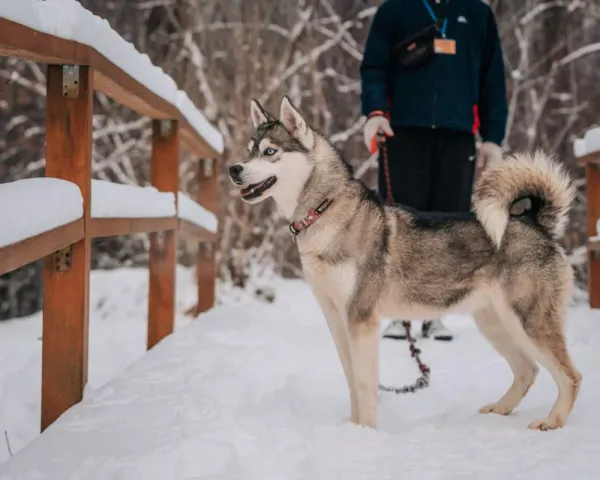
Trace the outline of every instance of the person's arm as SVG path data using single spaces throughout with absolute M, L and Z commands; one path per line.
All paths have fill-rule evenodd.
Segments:
M 497 26 L 493 12 L 488 7 L 488 15 L 486 32 L 487 36 L 482 59 L 480 78 L 480 96 L 478 104 L 481 125 L 480 132 L 483 142 L 491 142 L 501 147 L 505 136 L 508 113 L 504 64 L 500 39 Z
M 387 91 L 387 78 L 390 59 L 390 53 L 393 46 L 394 36 L 394 13 L 396 0 L 387 0 L 378 9 L 372 22 L 366 43 L 363 60 L 360 67 L 361 83 L 361 99 L 363 116 L 376 111 L 386 112 L 388 108 Z M 396 20 L 396 29 L 399 24 Z

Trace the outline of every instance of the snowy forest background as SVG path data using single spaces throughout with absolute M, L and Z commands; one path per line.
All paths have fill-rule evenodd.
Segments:
M 80 0 L 83 6 L 109 21 L 111 26 L 175 79 L 225 136 L 226 151 L 221 163 L 221 218 L 219 274 L 223 281 L 243 286 L 248 276 L 270 270 L 287 277 L 301 276 L 295 249 L 283 222 L 269 201 L 251 209 L 241 203 L 225 177 L 226 165 L 244 156 L 250 129 L 248 102 L 254 96 L 275 113 L 282 94 L 288 94 L 315 126 L 330 138 L 354 166 L 356 173 L 370 188 L 375 186 L 376 164 L 362 145 L 359 68 L 366 35 L 379 0 L 219 0 Z M 560 156 L 577 179 L 579 190 L 564 243 L 574 262 L 579 281 L 585 282 L 585 187 L 582 170 L 576 167 L 571 142 L 591 126 L 600 124 L 600 0 L 491 0 L 503 41 L 510 108 L 506 147 L 510 150 L 529 150 L 539 146 Z M 0 58 L 0 183 L 44 175 L 44 120 L 45 68 L 32 62 Z M 97 94 L 94 119 L 93 177 L 142 186 L 149 183 L 150 121 Z M 30 314 L 41 308 L 41 262 L 0 277 L 0 320 Z M 148 241 L 145 235 L 94 240 L 93 268 L 146 265 Z M 182 158 L 182 189 L 194 193 L 194 175 L 197 163 L 191 157 Z M 183 248 L 180 261 L 190 261 Z

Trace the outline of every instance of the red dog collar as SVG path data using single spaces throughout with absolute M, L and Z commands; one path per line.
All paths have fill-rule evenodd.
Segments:
M 332 203 L 333 199 L 327 199 L 318 206 L 318 207 L 314 209 L 309 211 L 306 216 L 301 219 L 290 224 L 289 227 L 295 241 L 298 234 L 302 231 L 306 229 L 316 221 Z

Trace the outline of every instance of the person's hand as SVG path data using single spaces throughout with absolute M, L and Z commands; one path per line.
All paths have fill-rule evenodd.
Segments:
M 382 115 L 377 115 L 369 118 L 365 124 L 364 129 L 364 143 L 368 150 L 373 154 L 377 149 L 377 134 L 380 132 L 388 136 L 393 136 L 393 131 L 387 118 Z
M 476 162 L 476 166 L 477 170 L 481 172 L 487 168 L 487 167 L 492 166 L 499 164 L 502 160 L 503 156 L 503 152 L 501 147 L 495 143 L 491 142 L 484 142 L 480 145 L 479 149 Z

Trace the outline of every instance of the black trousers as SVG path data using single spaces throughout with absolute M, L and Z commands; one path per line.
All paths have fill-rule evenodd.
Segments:
M 475 139 L 471 133 L 456 130 L 415 127 L 392 127 L 395 135 L 386 139 L 390 180 L 394 202 L 423 211 L 452 212 L 466 212 L 470 211 L 475 168 Z M 382 153 L 379 155 L 379 195 L 387 201 L 387 185 Z

